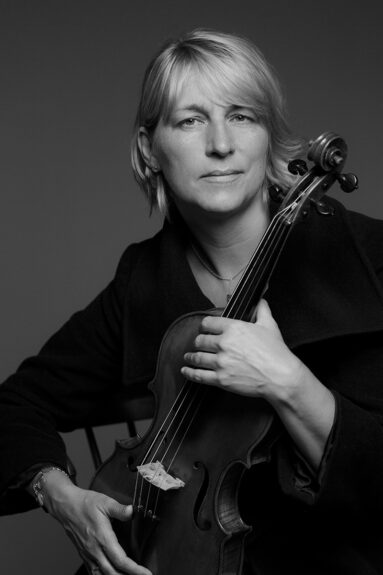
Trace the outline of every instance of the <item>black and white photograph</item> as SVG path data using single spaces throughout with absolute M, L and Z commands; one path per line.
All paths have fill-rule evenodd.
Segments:
M 383 40 L 380 2 L 259 0 L 255 1 L 0 0 L 0 352 L 0 567 L 3 575 L 383 575 L 383 202 L 381 174 Z

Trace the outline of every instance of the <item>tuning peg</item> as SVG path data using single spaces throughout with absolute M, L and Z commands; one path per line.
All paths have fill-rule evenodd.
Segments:
M 350 193 L 354 191 L 354 190 L 358 188 L 358 180 L 357 176 L 351 173 L 347 173 L 349 174 L 339 174 L 337 177 L 337 181 L 338 179 L 341 189 L 346 193 Z
M 326 203 L 326 202 L 318 200 L 312 200 L 311 202 L 315 207 L 315 208 L 319 215 L 328 216 L 333 216 L 334 214 L 334 208 Z
M 285 195 L 285 193 L 282 187 L 281 187 L 276 184 L 274 184 L 269 186 L 268 191 L 270 196 L 273 201 L 280 204 L 284 199 Z
M 294 175 L 303 175 L 309 170 L 305 161 L 301 159 L 297 159 L 290 161 L 288 164 L 288 171 Z

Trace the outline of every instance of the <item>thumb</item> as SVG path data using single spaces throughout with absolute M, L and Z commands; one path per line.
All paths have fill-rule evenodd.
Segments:
M 109 517 L 123 521 L 127 521 L 132 517 L 133 509 L 132 505 L 123 505 L 112 499 L 110 505 L 108 505 L 107 512 Z
M 256 311 L 257 323 L 266 326 L 275 325 L 276 323 L 272 315 L 271 310 L 268 303 L 265 299 L 261 299 L 258 304 Z

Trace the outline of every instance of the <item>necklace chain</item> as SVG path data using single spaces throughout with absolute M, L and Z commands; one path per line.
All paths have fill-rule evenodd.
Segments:
M 224 282 L 229 282 L 229 292 L 231 292 L 231 283 L 244 271 L 248 264 L 247 263 L 238 271 L 234 275 L 230 277 L 224 277 L 215 272 L 205 260 L 193 243 L 191 242 L 190 244 L 193 252 L 200 263 L 206 270 L 210 274 L 217 279 Z M 232 293 L 227 293 L 227 299 L 228 301 Z

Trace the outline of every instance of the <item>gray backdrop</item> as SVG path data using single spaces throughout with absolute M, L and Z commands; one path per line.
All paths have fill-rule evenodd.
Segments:
M 381 159 L 382 45 L 381 18 L 378 12 L 380 1 L 244 0 L 199 1 L 59 0 L 0 0 L 0 119 L 1 206 L 0 215 L 0 323 L 1 375 L 3 380 L 25 356 L 36 352 L 44 341 L 72 312 L 84 306 L 109 281 L 125 244 L 142 239 L 159 227 L 159 219 L 148 219 L 148 210 L 129 170 L 129 138 L 142 73 L 149 59 L 164 39 L 200 25 L 248 35 L 259 45 L 279 73 L 287 95 L 293 128 L 309 138 L 329 129 L 338 132 L 346 138 L 350 149 L 347 168 L 360 175 L 360 190 L 350 197 L 334 191 L 349 207 L 377 217 L 383 217 L 380 180 Z M 6 575 L 70 575 L 80 561 L 58 524 L 39 510 L 19 516 L 0 518 L 0 570 Z M 79 470 L 80 485 L 86 486 L 93 472 L 82 431 L 66 435 L 68 447 Z M 121 427 L 99 430 L 104 454 L 112 450 L 114 436 L 123 434 Z

